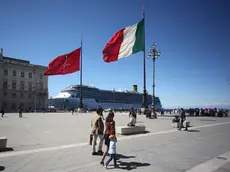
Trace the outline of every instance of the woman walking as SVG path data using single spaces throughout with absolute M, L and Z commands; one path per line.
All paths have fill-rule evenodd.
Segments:
M 106 149 L 103 155 L 102 159 L 100 163 L 102 165 L 104 165 L 104 161 L 106 156 L 107 156 L 109 150 L 109 146 L 110 142 L 109 136 L 114 135 L 116 135 L 115 128 L 115 121 L 113 120 L 114 118 L 114 113 L 112 112 L 110 112 L 106 118 L 105 125 L 106 129 L 105 130 L 104 136 L 104 140 L 106 148 Z

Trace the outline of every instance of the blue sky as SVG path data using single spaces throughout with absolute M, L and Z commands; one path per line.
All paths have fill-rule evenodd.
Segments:
M 34 64 L 38 64 L 47 66 L 51 60 L 59 55 L 67 53 L 79 47 L 81 34 L 83 34 L 83 84 L 92 84 L 97 87 L 107 89 L 132 89 L 132 84 L 137 84 L 139 92 L 143 92 L 143 53 L 138 53 L 126 59 L 122 59 L 113 63 L 104 63 L 102 56 L 102 51 L 105 45 L 115 32 L 125 27 L 136 23 L 142 19 L 142 4 L 143 0 L 133 0 L 132 2 L 127 0 L 118 0 L 114 1 L 110 0 L 86 0 L 82 1 L 68 0 L 56 0 L 42 1 L 20 0 L 16 1 L 10 0 L 2 0 L 0 8 L 0 45 L 4 50 L 4 55 L 7 56 L 29 60 Z M 227 106 L 230 105 L 230 86 L 227 80 L 230 76 L 230 60 L 229 56 L 230 40 L 230 1 L 226 0 L 195 0 L 191 1 L 187 0 L 145 0 L 146 18 L 146 52 L 151 46 L 153 41 L 157 42 L 157 47 L 161 49 L 162 54 L 156 62 L 156 95 L 159 96 L 164 107 L 195 107 L 199 105 L 205 106 L 222 104 Z M 75 73 L 70 75 L 49 77 L 49 92 L 51 96 L 58 94 L 61 89 L 73 84 L 79 84 L 79 73 Z M 147 59 L 147 91 L 152 94 L 152 61 Z

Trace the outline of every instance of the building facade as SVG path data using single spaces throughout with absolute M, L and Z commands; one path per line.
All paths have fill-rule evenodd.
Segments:
M 3 107 L 5 112 L 17 112 L 19 107 L 22 107 L 23 111 L 28 112 L 36 110 L 39 111 L 47 108 L 48 104 L 48 77 L 43 75 L 47 67 L 38 65 L 30 64 L 30 62 L 28 61 L 3 56 L 3 51 L 1 48 L 0 53 L 0 108 Z

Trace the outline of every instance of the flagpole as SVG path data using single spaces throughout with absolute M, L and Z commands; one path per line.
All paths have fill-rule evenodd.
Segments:
M 82 44 L 83 40 L 82 42 L 82 34 L 81 37 L 81 46 L 80 61 L 80 102 L 78 110 L 79 112 L 83 112 L 84 110 L 84 108 L 82 98 L 82 60 L 83 62 L 82 57 L 82 46 L 83 48 Z
M 145 42 L 145 14 L 144 3 L 143 5 L 142 14 L 144 21 L 144 44 L 143 59 L 143 76 L 144 80 L 143 91 L 143 96 L 142 111 L 144 112 L 148 106 L 147 102 L 147 98 L 146 83 L 146 59 L 145 55 L 146 57 Z

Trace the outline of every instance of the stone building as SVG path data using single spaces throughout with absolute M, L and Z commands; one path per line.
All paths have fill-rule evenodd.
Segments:
M 18 107 L 21 106 L 24 112 L 29 111 L 27 112 L 36 110 L 39 111 L 47 108 L 48 104 L 48 77 L 43 75 L 43 74 L 47 67 L 38 65 L 30 64 L 30 61 L 23 60 L 7 57 L 3 55 L 3 49 L 0 49 L 0 108 L 4 108 L 5 112 L 14 112 L 18 111 Z

